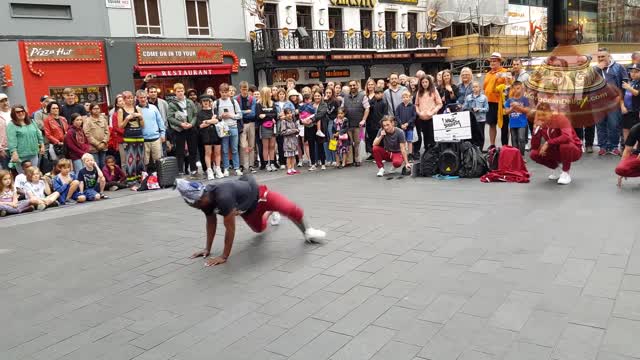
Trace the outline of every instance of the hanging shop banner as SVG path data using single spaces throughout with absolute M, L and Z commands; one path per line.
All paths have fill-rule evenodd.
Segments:
M 377 0 L 381 3 L 392 3 L 410 5 L 418 5 L 418 0 Z
M 109 8 L 127 9 L 131 9 L 131 0 L 106 0 L 106 7 Z
M 103 42 L 35 42 L 25 41 L 24 46 L 27 62 L 57 62 L 80 61 L 103 61 Z
M 273 81 L 278 83 L 287 81 L 286 80 L 286 79 L 291 78 L 297 81 L 299 80 L 299 71 L 296 69 L 280 69 L 282 70 L 277 70 L 273 71 L 272 75 L 273 77 Z
M 206 63 L 222 63 L 224 54 L 222 48 L 222 44 L 216 43 L 137 43 L 137 52 L 138 64 L 142 65 L 151 64 L 183 64 Z
M 328 78 L 337 78 L 350 77 L 350 70 L 348 69 L 337 69 L 335 70 L 326 70 L 325 73 L 325 77 Z M 319 79 L 320 77 L 320 72 L 318 71 L 309 71 L 308 74 L 308 78 L 311 79 Z
M 471 139 L 472 135 L 471 133 L 470 114 L 468 111 L 461 112 L 447 113 L 433 116 L 434 138 L 436 142 L 459 141 L 457 140 Z
M 336 6 L 360 7 L 369 8 L 374 8 L 377 2 L 377 0 L 330 0 L 331 5 Z

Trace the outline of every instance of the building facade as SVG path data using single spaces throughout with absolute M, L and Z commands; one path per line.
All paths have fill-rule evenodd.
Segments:
M 261 85 L 281 85 L 289 77 L 296 79 L 300 85 L 332 80 L 343 82 L 351 79 L 364 80 L 368 78 L 385 78 L 392 72 L 413 74 L 420 69 L 439 69 L 443 64 L 448 49 L 441 46 L 439 34 L 430 22 L 427 0 L 283 0 L 266 2 L 264 8 L 264 29 L 255 29 L 254 24 L 259 20 L 247 13 L 247 28 L 253 47 L 256 80 Z
M 54 0 L 8 0 L 8 11 L 0 12 L 0 75 L 0 91 L 8 94 L 12 102 L 26 104 L 31 112 L 39 108 L 39 99 L 43 94 L 62 99 L 62 89 L 72 87 L 81 101 L 96 101 L 106 109 L 117 92 L 139 88 L 146 74 L 156 75 L 150 82 L 158 85 L 167 97 L 174 82 L 183 82 L 186 87 L 202 92 L 209 86 L 216 86 L 223 82 L 253 81 L 254 76 L 251 46 L 246 36 L 243 7 L 237 0 L 66 0 L 63 4 Z

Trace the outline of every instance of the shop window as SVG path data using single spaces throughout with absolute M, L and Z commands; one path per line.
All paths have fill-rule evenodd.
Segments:
M 139 35 L 161 35 L 159 0 L 134 0 L 134 7 L 136 22 L 136 33 Z
M 36 18 L 59 19 L 72 20 L 71 6 L 67 5 L 37 4 L 21 3 L 10 3 L 11 17 L 16 18 Z
M 186 0 L 187 24 L 188 35 L 193 36 L 206 36 L 210 35 L 209 23 L 208 4 L 208 0 Z

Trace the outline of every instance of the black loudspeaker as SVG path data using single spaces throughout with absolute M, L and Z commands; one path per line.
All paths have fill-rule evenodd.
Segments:
M 309 38 L 309 34 L 308 33 L 304 27 L 298 27 L 296 31 L 296 35 L 301 39 L 305 39 Z

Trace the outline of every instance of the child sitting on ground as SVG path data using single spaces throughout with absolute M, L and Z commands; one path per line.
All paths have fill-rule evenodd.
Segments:
M 53 189 L 60 194 L 59 202 L 63 205 L 66 204 L 73 204 L 76 202 L 81 203 L 86 201 L 86 198 L 79 190 L 80 183 L 77 179 L 76 175 L 71 171 L 72 163 L 69 159 L 61 158 L 56 165 L 57 173 L 53 180 Z
M 31 160 L 24 160 L 21 164 L 23 171 L 15 177 L 14 182 L 14 189 L 17 193 L 19 197 L 19 200 L 26 200 L 26 195 L 24 189 L 25 184 L 27 183 L 26 172 L 27 169 L 32 166 Z
M 58 199 L 60 195 L 58 192 L 52 191 L 50 186 L 42 178 L 42 174 L 38 168 L 31 166 L 26 171 L 27 184 L 25 182 L 24 189 L 27 197 L 31 204 L 35 205 L 37 210 L 45 210 L 46 208 L 59 206 Z
M 79 172 L 77 177 L 80 182 L 79 188 L 86 198 L 87 201 L 96 201 L 102 199 L 107 199 L 108 197 L 103 194 L 106 183 L 105 177 L 103 175 L 102 171 L 98 168 L 92 155 L 86 152 L 81 158 L 84 167 Z
M 111 191 L 118 191 L 116 190 L 127 188 L 126 183 L 126 175 L 122 169 L 116 164 L 115 156 L 108 155 L 105 160 L 105 165 L 102 170 L 103 174 L 105 178 L 106 182 L 105 188 Z
M 5 170 L 0 170 L 0 217 L 3 217 L 9 214 L 17 214 L 19 213 L 33 211 L 33 207 L 28 200 L 18 201 L 18 194 L 13 187 L 13 180 L 9 171 Z

